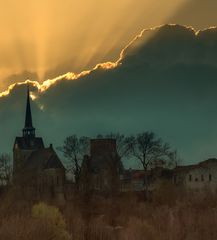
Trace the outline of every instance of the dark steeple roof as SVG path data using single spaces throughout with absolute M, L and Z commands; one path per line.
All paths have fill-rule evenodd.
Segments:
M 30 97 L 29 86 L 27 86 L 27 97 L 26 108 L 25 125 L 23 129 L 23 137 L 35 137 L 35 128 L 33 127 L 32 120 L 31 108 L 30 101 Z
M 26 109 L 25 124 L 25 128 L 33 128 L 32 121 L 31 108 L 30 104 L 30 100 L 29 85 L 27 88 L 27 98 Z
M 30 101 L 30 95 L 29 86 L 27 86 L 27 93 L 26 108 L 25 125 L 23 129 L 23 136 L 21 137 L 16 137 L 14 145 L 14 149 L 18 148 L 24 150 L 32 150 L 43 149 L 44 147 L 43 139 L 40 137 L 36 137 L 35 134 L 35 128 L 33 127 L 32 120 L 31 108 Z

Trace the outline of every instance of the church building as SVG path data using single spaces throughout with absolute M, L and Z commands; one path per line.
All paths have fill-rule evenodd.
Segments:
M 26 195 L 30 197 L 35 199 L 48 198 L 63 198 L 64 194 L 65 174 L 65 169 L 63 165 L 52 146 L 46 147 L 45 148 L 43 140 L 41 137 L 37 137 L 35 133 L 35 128 L 33 127 L 31 110 L 30 101 L 30 97 L 29 86 L 27 90 L 26 110 L 25 121 L 25 125 L 22 131 L 22 137 L 16 137 L 13 148 L 13 184 L 20 187 Z

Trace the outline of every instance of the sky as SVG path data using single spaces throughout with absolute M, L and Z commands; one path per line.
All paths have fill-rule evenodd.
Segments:
M 129 134 L 150 130 L 155 132 L 177 150 L 184 163 L 198 162 L 207 158 L 217 156 L 217 108 L 216 90 L 217 58 L 217 32 L 215 28 L 217 17 L 215 11 L 217 4 L 216 0 L 173 0 L 153 1 L 113 0 L 109 1 L 87 0 L 74 1 L 68 0 L 61 1 L 57 0 L 24 0 L 16 1 L 12 0 L 4 1 L 0 0 L 0 27 L 2 32 L 0 40 L 0 131 L 4 137 L 0 139 L 0 152 L 11 152 L 15 136 L 20 135 L 24 120 L 25 98 L 25 85 L 21 84 L 28 79 L 32 81 L 33 114 L 34 124 L 37 130 L 37 134 L 43 136 L 47 144 L 53 142 L 55 146 L 59 146 L 67 135 L 73 134 L 93 136 L 99 133 L 118 132 Z
M 0 0 L 0 28 L 2 32 L 0 40 L 0 51 L 1 55 L 0 62 L 0 90 L 4 90 L 9 84 L 19 81 L 22 81 L 28 78 L 42 82 L 49 78 L 54 78 L 67 72 L 73 71 L 77 73 L 83 70 L 91 68 L 100 62 L 111 61 L 115 61 L 122 49 L 144 28 L 150 28 L 167 23 L 175 23 L 193 26 L 195 29 L 203 29 L 215 25 L 217 18 L 215 11 L 217 4 L 215 0 L 147 0 L 138 1 L 128 0 L 112 0 L 108 1 L 102 0 L 66 0 L 62 1 L 58 0 L 19 0 L 21 1 L 10 0 L 6 1 Z

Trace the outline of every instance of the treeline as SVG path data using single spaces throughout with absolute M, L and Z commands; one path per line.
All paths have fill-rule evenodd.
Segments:
M 107 138 L 116 139 L 117 150 L 120 160 L 124 163 L 125 160 L 128 159 L 139 162 L 142 169 L 146 172 L 151 168 L 160 167 L 173 167 L 178 164 L 177 152 L 171 148 L 169 144 L 164 142 L 161 138 L 157 137 L 155 133 L 147 131 L 136 135 L 127 136 L 123 134 L 117 133 L 112 133 L 104 135 L 97 135 L 96 138 Z M 80 176 L 81 171 L 81 167 L 84 155 L 89 154 L 90 140 L 88 137 L 84 136 L 80 137 L 76 135 L 72 135 L 67 137 L 66 138 L 62 146 L 57 148 L 58 150 L 62 152 L 67 161 L 67 165 L 68 171 L 71 171 L 75 178 L 75 183 L 78 183 Z M 144 182 L 147 183 L 146 178 Z M 147 174 L 144 175 L 147 176 Z
M 150 169 L 157 167 L 166 167 L 171 168 L 177 165 L 180 161 L 177 156 L 177 151 L 173 149 L 169 144 L 165 142 L 160 138 L 153 132 L 146 131 L 136 135 L 132 135 L 128 136 L 123 134 L 117 133 L 112 133 L 103 135 L 101 134 L 96 135 L 96 139 L 110 138 L 116 140 L 117 152 L 122 163 L 125 165 L 126 161 L 130 159 L 132 166 L 134 161 L 136 166 L 139 163 L 142 169 L 146 172 Z M 57 150 L 62 153 L 65 158 L 66 167 L 67 171 L 72 173 L 76 184 L 79 182 L 81 172 L 81 168 L 84 155 L 88 155 L 90 147 L 90 138 L 86 136 L 79 136 L 74 134 L 66 137 L 61 147 L 57 147 Z M 9 154 L 0 154 L 0 179 L 1 185 L 6 185 L 9 183 L 12 176 L 12 161 Z M 146 178 L 143 182 L 147 183 Z

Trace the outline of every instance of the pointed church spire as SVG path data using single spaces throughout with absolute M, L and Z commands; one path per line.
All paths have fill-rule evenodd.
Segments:
M 29 85 L 27 85 L 27 97 L 26 108 L 25 125 L 23 129 L 23 136 L 26 137 L 35 137 L 35 128 L 33 127 L 32 120 L 31 108 L 30 101 L 30 96 Z
M 29 85 L 27 87 L 27 96 L 26 109 L 25 124 L 25 128 L 30 128 L 34 127 L 32 125 L 32 118 L 31 111 L 30 100 Z

